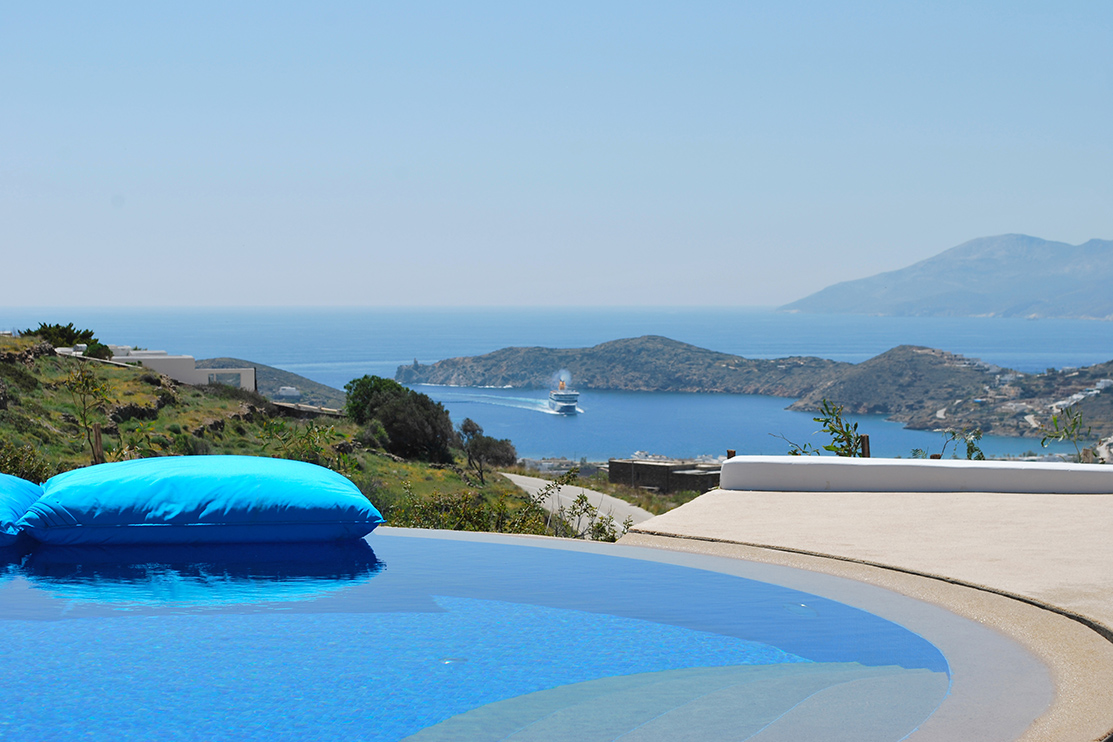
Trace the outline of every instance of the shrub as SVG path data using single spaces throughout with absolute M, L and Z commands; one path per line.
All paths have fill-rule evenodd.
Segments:
M 258 436 L 263 443 L 262 447 L 264 451 L 273 446 L 278 458 L 291 459 L 324 466 L 345 475 L 351 468 L 351 460 L 348 454 L 338 452 L 333 444 L 341 442 L 343 436 L 331 426 L 326 427 L 313 422 L 307 422 L 302 425 L 289 425 L 283 420 L 266 420 L 263 425 Z
M 94 336 L 94 331 L 87 329 L 76 329 L 72 322 L 64 326 L 60 324 L 49 324 L 40 322 L 39 329 L 29 329 L 21 331 L 20 335 L 34 335 L 56 347 L 71 347 L 76 344 L 84 343 L 89 344 L 98 342 Z
M 176 454 L 189 456 L 190 455 L 208 455 L 211 451 L 211 445 L 207 440 L 186 434 L 182 434 L 175 436 L 171 446 L 171 451 Z
M 44 482 L 56 473 L 55 468 L 30 445 L 18 446 L 8 441 L 0 439 L 0 473 L 10 474 L 32 482 L 40 483 Z
M 821 423 L 823 432 L 831 436 L 832 443 L 822 446 L 822 450 L 831 452 L 838 456 L 849 457 L 862 457 L 862 435 L 857 432 L 858 423 L 849 423 L 843 416 L 844 407 L 830 402 L 825 397 L 821 403 L 819 416 L 812 418 L 816 422 Z M 789 455 L 820 455 L 820 449 L 808 443 L 802 445 L 797 444 L 781 435 L 771 433 L 774 437 L 778 437 L 790 444 Z
M 543 535 L 552 534 L 550 523 L 553 519 L 541 505 L 544 495 L 540 497 L 525 495 L 510 502 L 505 496 L 491 503 L 474 492 L 444 493 L 436 491 L 425 497 L 415 495 L 409 482 L 403 482 L 404 495 L 397 499 L 378 496 L 379 505 L 389 524 L 401 527 Z
M 365 376 L 348 383 L 345 388 L 348 394 L 345 413 L 357 424 L 367 427 L 360 439 L 370 445 L 380 445 L 397 456 L 437 463 L 450 463 L 453 459 L 451 448 L 458 441 L 448 413 L 441 404 L 392 380 L 374 376 Z
M 274 409 L 269 399 L 255 391 L 224 384 L 215 383 L 198 386 L 206 396 L 215 398 L 242 401 L 261 409 L 268 410 Z
M 8 363 L 0 363 L 0 376 L 11 389 L 17 389 L 24 392 L 30 392 L 36 389 L 40 385 L 38 379 L 24 367 L 18 364 Z
M 86 349 L 83 354 L 86 357 L 104 360 L 111 360 L 113 353 L 109 347 L 94 339 L 88 344 Z
M 395 381 L 381 377 L 366 375 L 360 378 L 351 381 L 344 386 L 347 396 L 345 407 L 346 415 L 357 424 L 362 426 L 375 417 L 378 409 L 388 401 L 405 396 L 410 390 Z

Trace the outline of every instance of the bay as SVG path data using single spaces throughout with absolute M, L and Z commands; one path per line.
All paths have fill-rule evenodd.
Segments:
M 398 365 L 490 352 L 506 346 L 584 347 L 619 338 L 655 334 L 715 350 L 755 358 L 810 355 L 857 363 L 900 344 L 927 345 L 1026 372 L 1113 360 L 1113 323 L 1093 321 L 787 314 L 759 308 L 284 308 L 0 308 L 0 328 L 18 330 L 46 322 L 69 322 L 94 329 L 102 341 L 190 354 L 198 358 L 232 356 L 279 367 L 338 388 L 365 373 L 393 377 Z M 745 453 L 785 453 L 789 444 L 769 434 L 780 434 L 798 443 L 820 443 L 810 414 L 786 411 L 789 399 L 741 395 L 710 395 L 584 391 L 581 401 L 582 415 L 559 417 L 544 411 L 545 392 L 421 386 L 421 390 L 446 405 L 457 424 L 468 416 L 483 425 L 488 434 L 513 439 L 523 457 L 564 456 L 597 460 L 641 450 L 672 455 L 721 455 L 729 447 Z M 943 441 L 938 433 L 910 431 L 874 415 L 856 418 L 878 456 L 908 455 L 913 447 L 938 451 Z M 993 455 L 1020 454 L 1040 447 L 1038 439 L 985 439 L 983 449 Z

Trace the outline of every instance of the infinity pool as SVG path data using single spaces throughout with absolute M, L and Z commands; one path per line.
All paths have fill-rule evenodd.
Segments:
M 815 738 L 897 741 L 916 730 L 948 695 L 949 662 L 930 642 L 903 627 L 842 603 L 765 582 L 679 564 L 628 557 L 645 550 L 598 546 L 547 548 L 537 539 L 464 538 L 381 531 L 349 546 L 58 550 L 44 548 L 5 570 L 0 589 L 0 739 L 17 740 L 467 740 L 767 740 Z

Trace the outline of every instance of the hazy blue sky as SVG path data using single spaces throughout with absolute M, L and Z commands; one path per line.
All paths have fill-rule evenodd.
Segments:
M 205 3 L 2 3 L 0 20 L 0 305 L 370 304 L 375 305 L 697 304 L 766 305 L 788 302 L 833 282 L 898 268 L 975 237 L 1015 231 L 1072 243 L 1113 236 L 1113 3 L 654 2 L 624 3 Z

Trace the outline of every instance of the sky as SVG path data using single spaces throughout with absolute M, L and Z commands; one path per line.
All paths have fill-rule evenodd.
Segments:
M 1074 244 L 1113 237 L 1113 5 L 1109 2 L 577 2 L 555 4 L 495 2 L 195 2 L 0 3 L 0 306 L 701 306 L 772 306 L 795 300 L 835 282 L 900 268 L 976 237 L 1016 232 Z

